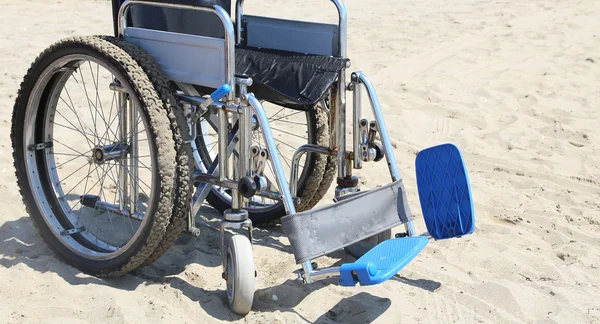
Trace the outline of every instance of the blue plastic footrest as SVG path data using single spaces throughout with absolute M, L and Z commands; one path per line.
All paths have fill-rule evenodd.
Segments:
M 460 150 L 454 144 L 444 144 L 423 150 L 417 155 L 416 164 L 417 183 L 421 207 L 428 232 L 434 239 L 444 239 L 461 236 L 472 233 L 475 228 L 475 218 L 468 176 Z
M 355 286 L 358 282 L 362 285 L 373 285 L 378 284 L 387 280 L 397 273 L 418 255 L 428 243 L 428 238 L 421 236 L 407 237 L 387 240 L 379 244 L 365 254 L 355 262 L 350 264 L 343 264 L 340 268 L 340 275 L 339 284 L 342 286 Z

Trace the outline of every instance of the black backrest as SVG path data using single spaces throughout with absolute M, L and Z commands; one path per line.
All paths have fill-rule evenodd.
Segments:
M 221 21 L 214 13 L 197 11 L 137 5 L 131 8 L 128 19 L 130 26 L 158 30 L 160 30 L 218 38 L 224 38 L 224 30 Z M 231 0 L 167 0 L 165 1 L 151 0 L 155 2 L 174 3 L 192 5 L 205 6 L 207 3 L 219 5 L 231 13 Z M 113 15 L 115 26 L 115 35 L 117 31 L 116 17 L 121 4 L 124 0 L 113 0 Z

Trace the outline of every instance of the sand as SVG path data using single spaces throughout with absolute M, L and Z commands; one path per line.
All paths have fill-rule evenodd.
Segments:
M 258 277 L 253 311 L 243 319 L 228 311 L 220 267 L 214 211 L 202 209 L 201 238 L 184 237 L 157 263 L 121 278 L 103 279 L 88 276 L 58 260 L 36 233 L 21 202 L 15 182 L 9 137 L 12 108 L 20 80 L 35 57 L 50 44 L 66 36 L 112 33 L 109 1 L 14 1 L 2 0 L 0 15 L 0 167 L 0 323 L 210 323 L 234 321 L 250 323 L 452 323 L 592 323 L 600 321 L 600 153 L 600 107 L 600 8 L 595 1 L 472 1 L 347 1 L 349 16 L 349 53 L 354 69 L 365 71 L 377 87 L 416 221 L 418 231 L 425 230 L 416 193 L 414 158 L 419 149 L 449 141 L 461 146 L 470 174 L 477 218 L 476 233 L 462 239 L 430 243 L 421 255 L 390 281 L 374 287 L 341 288 L 328 281 L 306 286 L 294 281 L 296 268 L 288 242 L 279 229 L 256 229 L 255 255 Z M 297 4 L 263 0 L 247 2 L 249 12 L 308 19 L 335 18 L 334 9 L 325 1 L 311 0 Z M 383 164 L 359 172 L 365 189 L 389 181 Z M 322 266 L 352 262 L 352 258 L 341 252 L 316 260 Z

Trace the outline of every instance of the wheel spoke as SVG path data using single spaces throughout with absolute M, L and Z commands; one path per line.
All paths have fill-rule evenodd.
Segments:
M 89 177 L 89 175 L 91 172 L 88 172 L 84 177 L 65 194 L 64 193 L 64 197 L 68 196 L 77 186 L 83 182 L 83 180 Z M 97 165 L 96 168 L 94 170 L 95 172 L 98 167 Z M 64 178 L 63 181 L 65 180 Z M 89 167 L 88 170 L 89 171 Z
M 79 124 L 82 129 L 81 132 L 89 143 L 90 144 L 90 148 L 93 147 L 93 141 L 89 140 L 89 138 L 85 135 L 85 131 L 86 127 L 91 130 L 84 122 L 82 122 L 77 113 L 71 97 L 68 91 L 68 86 L 67 88 L 66 83 L 64 89 L 70 102 L 71 102 L 71 106 L 69 106 L 66 102 L 62 97 L 62 96 L 59 97 L 68 108 L 74 113 L 77 120 Z M 68 119 L 63 116 L 64 119 L 68 121 Z M 73 126 L 76 128 L 78 127 Z
M 135 177 L 128 169 L 124 170 L 129 174 L 132 179 L 136 180 L 145 185 L 148 189 L 152 190 L 153 189 L 149 186 L 142 180 L 138 177 Z M 139 189 L 143 191 L 146 196 L 147 194 L 140 186 Z
M 127 106 L 126 105 L 126 102 L 125 102 L 118 107 L 114 117 L 113 117 L 112 121 L 109 121 L 109 126 L 106 128 L 111 129 L 112 129 L 112 126 L 115 120 L 119 120 L 118 124 L 117 122 L 117 127 L 120 127 L 120 119 L 118 118 L 120 109 L 123 109 L 123 105 Z M 108 130 L 106 130 L 102 137 L 103 138 L 108 135 Z M 113 142 L 117 142 L 118 137 L 115 135 Z
M 91 62 L 88 61 L 93 82 L 94 82 L 94 86 L 96 90 L 96 102 L 95 106 L 96 110 L 96 120 L 97 122 L 98 115 L 102 120 L 107 130 L 111 130 L 108 126 L 102 105 L 102 101 L 100 100 L 99 93 L 98 81 L 99 77 L 99 64 L 95 65 L 97 66 L 95 79 L 94 76 L 93 70 L 91 66 Z M 98 112 L 98 105 L 100 108 L 100 114 L 97 114 Z M 115 137 L 116 136 L 114 132 L 111 131 Z
M 295 147 L 291 145 L 276 138 L 274 138 L 274 140 L 288 147 L 289 147 L 295 151 L 296 149 Z
M 274 114 L 274 115 L 267 119 L 270 121 L 281 112 L 286 108 L 284 107 L 283 107 L 278 111 Z
M 85 133 L 75 128 L 70 127 L 60 124 L 55 121 L 54 124 L 54 125 L 58 126 L 71 130 L 73 130 L 80 133 L 81 134 L 85 137 L 87 135 L 93 136 L 93 134 Z M 68 121 L 71 125 L 75 127 L 74 125 L 73 125 Z M 88 140 L 88 143 L 90 143 L 92 142 Z
M 76 156 L 65 162 L 59 163 L 61 164 L 54 166 L 56 167 L 51 168 L 51 170 L 54 170 L 62 166 L 63 166 L 68 163 L 73 161 L 78 158 L 87 156 L 85 154 L 81 154 L 77 156 Z M 89 153 L 88 151 L 87 153 Z
M 302 113 L 305 111 L 299 111 L 292 113 L 288 115 L 280 117 L 280 118 L 272 120 L 269 120 L 270 123 L 277 121 L 279 121 L 283 119 L 284 118 L 290 117 L 300 113 Z
M 104 173 L 102 180 L 100 184 L 100 190 L 99 195 L 98 195 L 102 202 L 103 201 L 107 201 L 105 196 L 104 193 L 104 182 L 106 178 L 106 177 L 109 173 L 102 167 L 102 169 Z M 114 234 L 114 228 L 111 216 L 112 212 L 110 211 L 106 211 L 104 212 L 108 214 L 109 222 L 111 224 L 111 228 Z M 98 219 L 97 223 L 97 225 L 99 221 Z M 110 167 L 111 169 L 113 168 L 111 167 Z
M 282 132 L 291 136 L 294 136 L 304 140 L 307 140 L 307 137 L 303 137 L 299 135 L 291 133 L 292 132 L 285 131 L 277 128 L 271 127 L 272 130 L 276 130 Z
M 92 121 L 94 125 L 94 132 L 96 135 L 96 139 L 99 140 L 96 123 L 96 120 L 94 119 L 94 115 L 92 112 L 92 103 L 90 99 L 88 94 L 87 89 L 81 68 L 80 68 L 75 71 L 81 76 L 81 81 L 83 85 L 83 89 L 86 96 L 87 102 L 87 103 Z M 76 83 L 81 87 L 81 83 L 80 85 L 76 78 L 75 79 Z M 94 107 L 96 110 L 97 111 L 97 107 Z
M 275 121 L 270 121 L 270 124 L 273 124 L 275 122 L 281 122 L 293 124 L 297 125 L 306 126 L 308 125 L 303 123 L 298 122 L 294 122 L 286 120 L 279 119 Z M 273 127 L 270 128 L 274 129 Z
M 143 166 L 141 167 L 149 170 L 153 170 L 149 167 L 145 165 L 147 164 L 144 164 L 139 158 L 137 159 L 138 163 L 139 163 Z M 139 166 L 138 167 L 139 169 Z
M 57 153 L 53 152 L 52 154 L 54 155 L 67 156 L 82 156 L 81 154 L 77 154 L 61 153 Z
M 105 172 L 103 166 L 101 169 L 103 170 L 103 174 L 98 181 L 100 184 L 100 190 L 98 195 L 98 199 L 102 200 L 103 186 L 107 173 Z M 95 208 L 92 217 L 92 223 L 95 218 L 96 220 L 96 228 L 98 228 L 98 226 L 100 218 L 96 216 L 96 211 L 99 209 Z M 98 236 L 93 234 L 92 234 L 95 238 L 97 244 L 99 241 Z M 92 230 L 92 227 L 85 229 L 90 233 L 92 233 L 91 228 Z M 110 219 L 110 217 L 109 215 L 109 219 L 112 224 L 112 222 Z M 113 227 L 113 231 L 114 233 L 114 229 Z
M 78 155 L 82 155 L 85 153 L 82 153 L 65 144 L 54 138 L 53 141 L 54 142 L 55 142 L 62 145 L 76 153 L 80 154 Z M 87 152 L 89 152 L 92 150 L 90 149 L 91 150 Z
M 114 182 L 117 189 L 118 190 L 115 190 L 113 197 L 113 201 L 112 203 L 116 205 L 117 199 L 117 194 L 119 194 L 119 196 L 123 196 L 122 195 L 120 187 L 119 185 L 118 187 L 118 183 L 115 179 L 117 178 L 113 172 L 113 170 L 111 167 L 110 172 L 108 175 L 110 179 Z M 130 233 L 135 233 L 135 231 L 131 222 L 131 219 L 129 219 L 129 225 Z
M 112 136 L 113 140 L 112 139 L 112 143 L 116 143 L 119 142 L 119 138 L 117 134 L 118 133 L 113 132 L 112 129 L 113 124 L 115 120 L 118 120 L 117 127 L 119 129 L 120 129 L 121 121 L 119 117 L 119 111 L 122 109 L 127 109 L 127 100 L 125 100 L 118 108 L 112 121 L 110 119 L 105 130 L 101 137 L 106 142 L 104 143 L 109 143 L 108 139 Z M 112 134 L 109 134 L 109 130 L 110 132 Z
M 84 163 L 83 165 L 74 171 L 66 177 L 62 179 L 61 178 L 61 182 L 63 182 L 67 180 L 69 178 L 74 174 L 80 170 L 85 167 L 86 164 Z

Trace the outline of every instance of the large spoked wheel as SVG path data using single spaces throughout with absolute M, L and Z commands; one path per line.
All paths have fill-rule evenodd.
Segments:
M 109 41 L 96 37 L 80 37 L 60 41 L 42 53 L 30 68 L 21 86 L 13 112 L 11 136 L 18 184 L 26 207 L 45 241 L 66 262 L 86 272 L 97 275 L 114 275 L 130 271 L 141 265 L 154 251 L 163 237 L 172 213 L 177 145 L 169 117 L 162 100 L 148 76 L 130 55 Z
M 313 144 L 328 146 L 330 133 L 328 112 L 329 102 L 327 97 L 307 111 L 301 111 L 284 108 L 264 102 L 264 107 L 269 119 L 270 124 L 286 176 L 289 182 L 292 156 L 297 148 L 304 144 Z M 307 154 L 300 161 L 299 177 L 297 195 L 300 199 L 300 204 L 296 206 L 297 211 L 307 210 L 315 206 L 323 197 L 329 188 L 335 176 L 336 167 L 334 158 L 316 154 Z M 196 143 L 203 168 L 207 169 L 216 157 L 217 151 L 217 125 L 214 114 L 202 119 L 198 124 L 198 135 Z M 282 202 L 262 197 L 254 196 L 250 202 L 248 208 L 249 216 L 253 223 L 258 225 L 267 223 L 282 217 L 286 214 L 285 208 Z M 214 187 L 207 199 L 209 204 L 221 212 L 231 208 L 231 191 L 225 188 Z M 274 170 L 272 164 L 268 163 L 264 170 L 264 175 L 267 179 L 271 191 L 279 192 Z M 252 145 L 266 148 L 262 132 L 256 124 L 253 132 Z
M 226 276 L 228 303 L 232 311 L 241 315 L 246 315 L 251 309 L 253 301 L 255 289 L 255 272 L 252 246 L 248 238 L 242 235 L 232 235 L 228 241 L 226 259 Z

